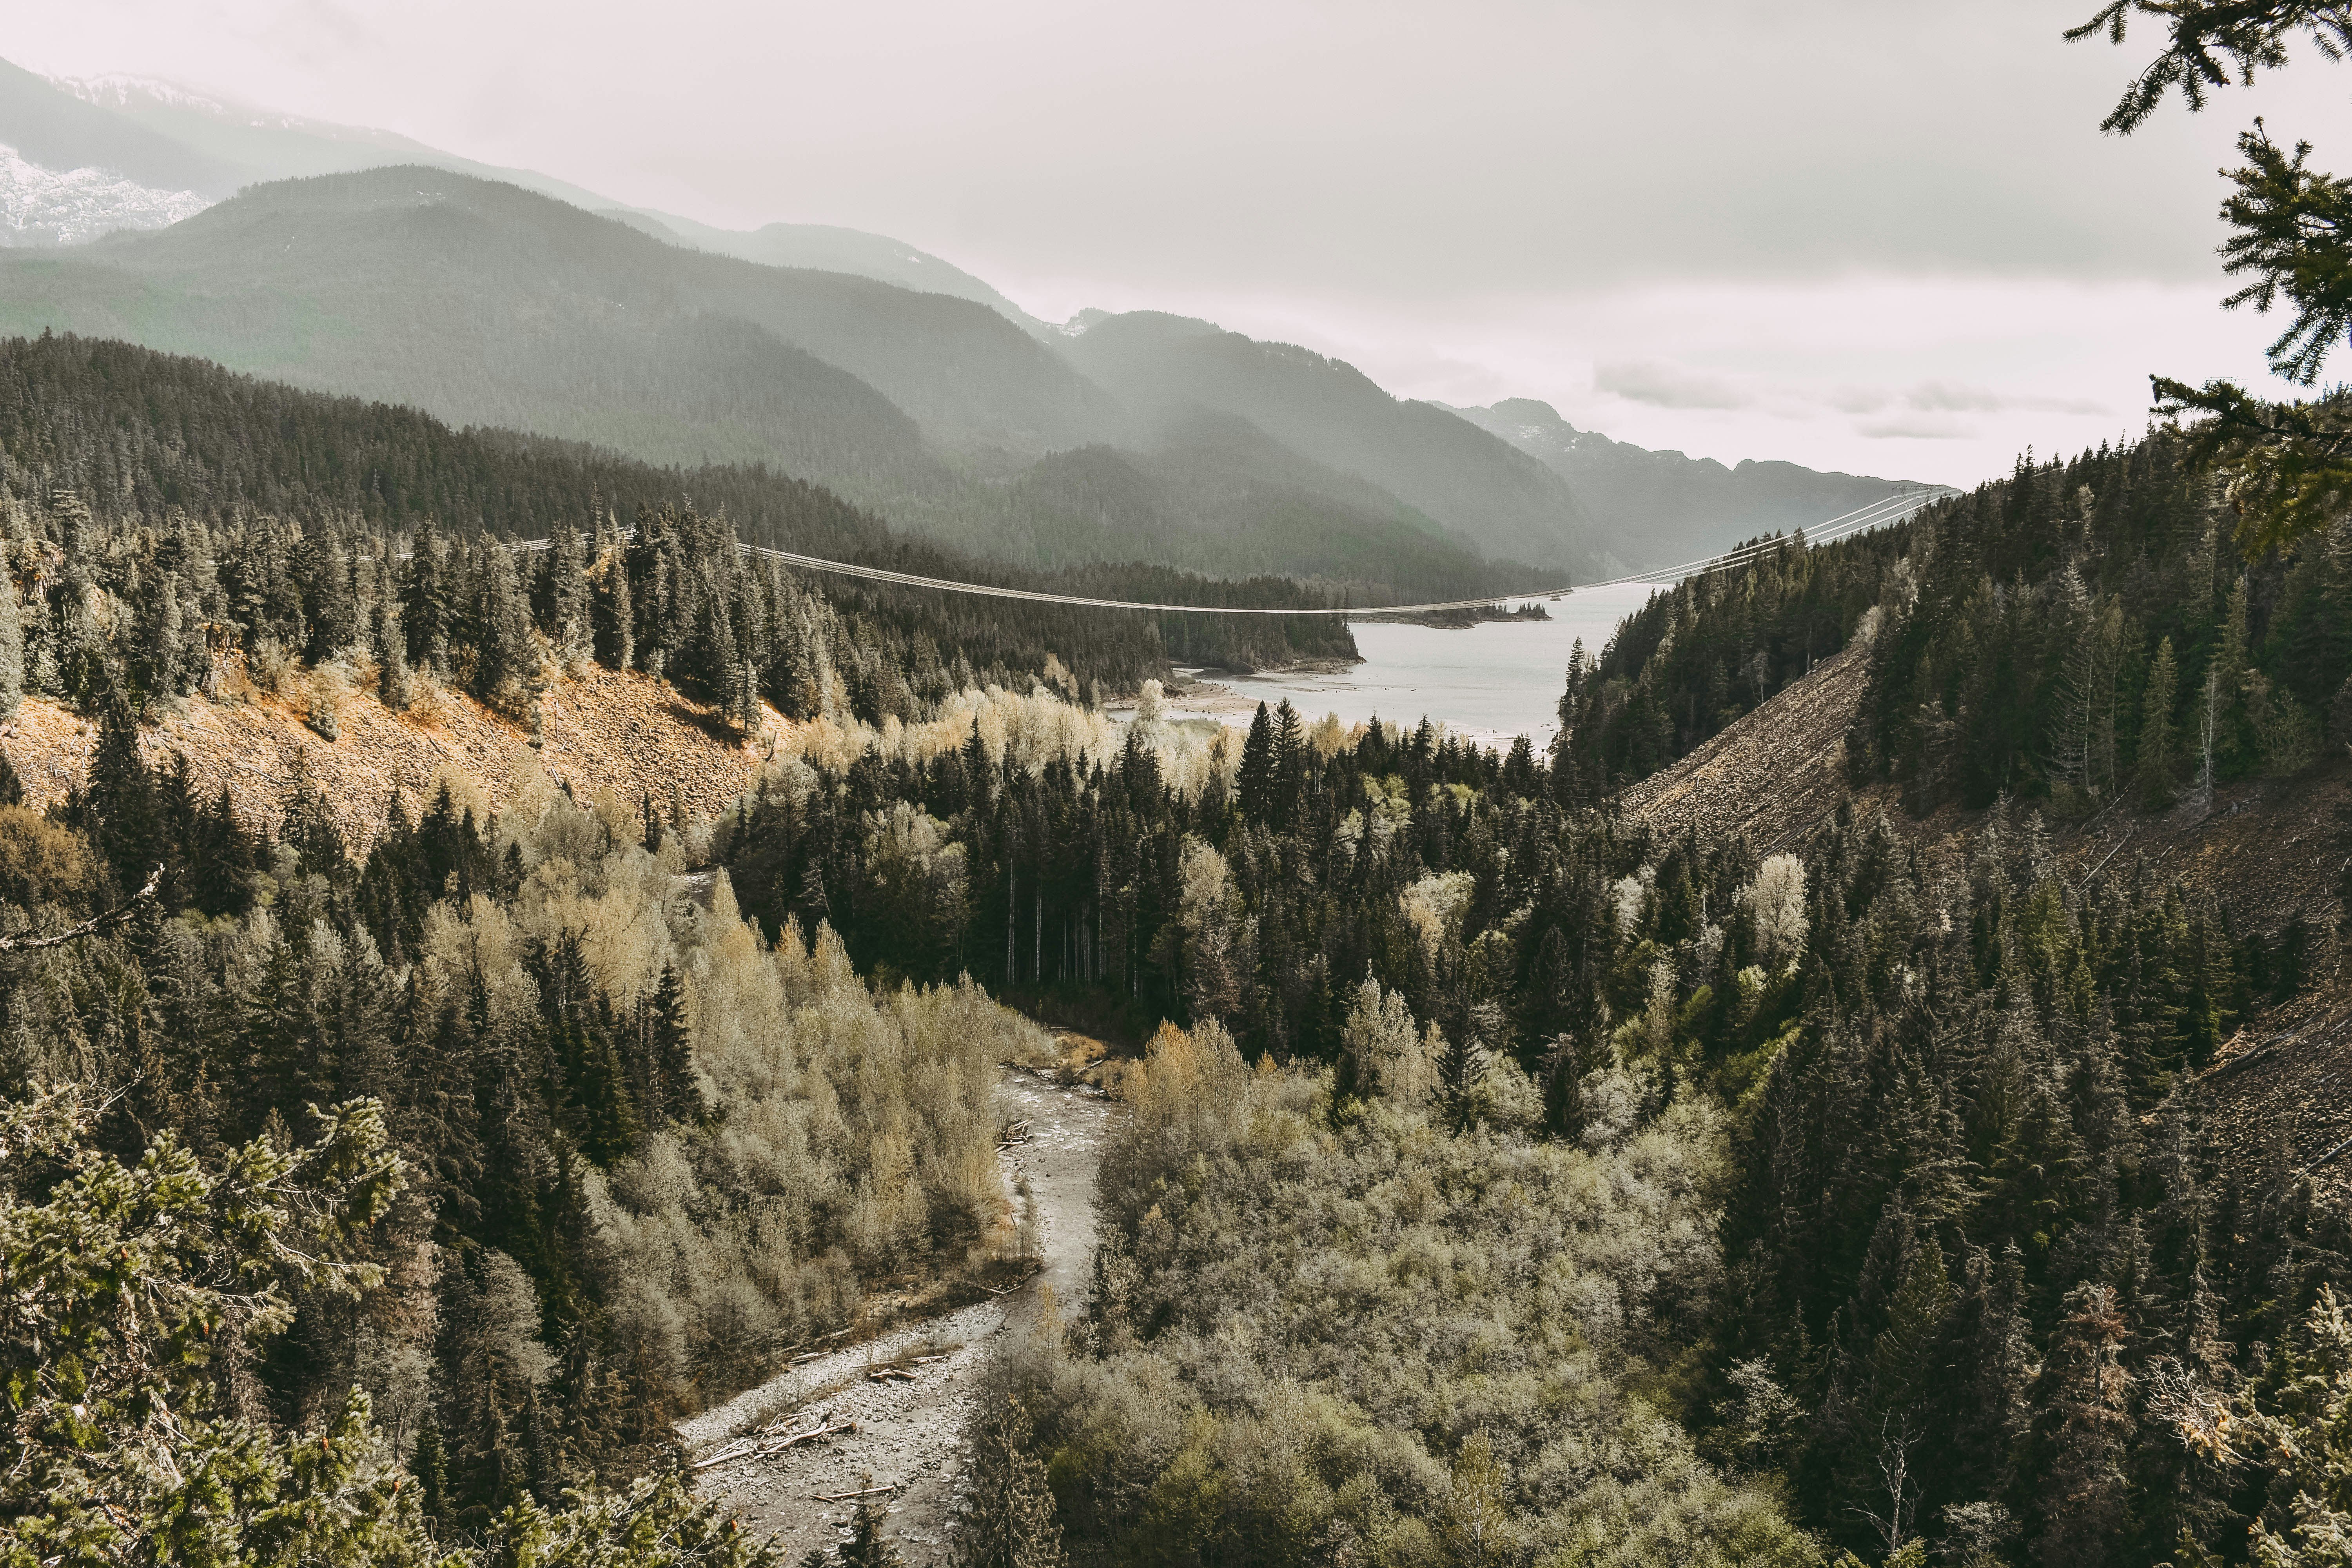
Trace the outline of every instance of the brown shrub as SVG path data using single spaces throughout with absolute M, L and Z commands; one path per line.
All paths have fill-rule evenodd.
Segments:
M 0 901 L 28 908 L 37 903 L 77 904 L 84 900 L 96 886 L 95 865 L 86 840 L 79 834 L 52 823 L 38 813 L 24 806 L 0 806 Z

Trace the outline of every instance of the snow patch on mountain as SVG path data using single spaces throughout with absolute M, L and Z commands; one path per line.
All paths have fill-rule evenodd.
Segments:
M 113 73 L 89 78 L 48 77 L 52 85 L 97 107 L 119 110 L 154 105 L 185 109 L 226 119 L 231 114 L 226 105 L 163 79 L 120 73 Z
M 159 228 L 195 215 L 214 204 L 197 192 L 152 189 L 105 170 L 85 167 L 58 173 L 26 162 L 14 148 L 0 144 L 0 247 L 79 245 L 113 230 Z

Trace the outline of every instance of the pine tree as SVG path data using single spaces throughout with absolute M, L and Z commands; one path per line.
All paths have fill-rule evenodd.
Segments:
M 1269 822 L 1273 812 L 1276 780 L 1275 734 L 1266 705 L 1261 700 L 1248 730 L 1236 778 L 1236 795 L 1242 813 L 1254 822 Z
M 409 1472 L 418 1479 L 420 1489 L 419 1509 L 426 1523 L 438 1535 L 448 1528 L 447 1456 L 437 1422 L 428 1413 L 413 1446 L 408 1463 Z
M 2035 1542 L 2036 1556 L 2050 1568 L 2092 1568 L 2103 1562 L 2126 1521 L 2127 1491 L 2122 1468 L 2132 1433 L 2131 1377 L 2121 1358 L 2127 1332 L 2111 1287 L 2087 1284 L 2070 1291 L 2032 1397 L 2037 1415 L 2033 1442 L 2038 1502 L 2042 1505 L 2043 1530 Z
M 518 584 L 511 552 L 493 547 L 484 548 L 475 619 L 478 643 L 470 690 L 488 705 L 520 718 L 533 713 L 543 684 L 540 657 L 525 600 Z
M 870 1499 L 861 1499 L 852 1523 L 852 1539 L 842 1546 L 839 1560 L 844 1568 L 903 1568 L 904 1560 L 891 1542 L 883 1533 L 884 1517 Z
M 157 591 L 143 647 L 138 661 L 138 683 L 143 698 L 151 702 L 157 698 L 180 695 L 184 689 L 182 680 L 187 659 L 180 584 L 177 574 L 167 573 Z
M 592 607 L 592 587 L 586 574 L 586 560 L 579 531 L 568 522 L 558 521 L 551 529 L 550 548 L 543 553 L 537 607 L 555 658 L 565 673 L 576 673 L 592 658 L 595 641 Z
M 98 740 L 89 769 L 86 798 L 93 829 L 92 836 L 125 892 L 142 887 L 152 868 L 164 861 L 167 847 L 153 777 L 143 761 L 137 724 L 129 704 L 119 689 L 109 689 L 101 709 Z
M 956 1568 L 1063 1568 L 1062 1532 L 1044 1466 L 1032 1451 L 1034 1435 L 1031 1420 L 1017 1399 L 1007 1399 L 1000 1411 L 981 1425 L 972 1440 L 967 1499 L 956 1525 L 950 1562 Z
M 1307 746 L 1299 715 L 1286 696 L 1276 709 L 1271 726 L 1268 790 L 1271 816 L 1275 826 L 1286 827 L 1291 824 L 1304 784 Z
M 2152 659 L 2144 692 L 2137 763 L 2142 805 L 2148 810 L 2168 809 L 2177 796 L 2178 784 L 2173 739 L 2172 712 L 2177 695 L 2178 669 L 2170 637 L 2162 639 Z
M 683 983 L 674 967 L 667 963 L 652 995 L 641 1004 L 644 1020 L 641 1028 L 649 1102 L 663 1122 L 699 1121 L 705 1110 L 693 1058 Z
M 430 514 L 414 539 L 400 609 L 400 623 L 405 634 L 408 662 L 429 670 L 436 679 L 447 679 L 454 639 L 453 607 L 446 548 Z
M 0 720 L 14 715 L 25 694 L 26 683 L 25 637 L 20 599 L 11 574 L 0 568 Z
M 635 661 L 635 617 L 632 601 L 626 558 L 616 529 L 600 523 L 598 557 L 593 574 L 593 610 L 596 658 L 616 671 L 631 668 Z

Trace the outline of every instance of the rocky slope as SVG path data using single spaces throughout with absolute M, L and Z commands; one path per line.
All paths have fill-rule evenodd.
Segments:
M 248 825 L 275 820 L 288 780 L 302 768 L 333 804 L 349 844 L 363 847 L 378 830 L 395 788 L 403 792 L 413 815 L 444 769 L 467 781 L 494 804 L 511 794 L 519 764 L 533 754 L 526 728 L 460 694 L 436 690 L 404 713 L 394 713 L 372 695 L 349 691 L 334 700 L 336 739 L 327 740 L 305 722 L 310 707 L 261 692 L 221 701 L 197 697 L 149 727 L 144 742 L 152 763 L 183 753 L 205 796 L 226 787 Z M 593 668 L 546 693 L 537 763 L 584 797 L 604 787 L 633 806 L 648 794 L 667 812 L 676 798 L 691 815 L 713 816 L 726 806 L 754 774 L 761 755 L 708 707 L 648 677 Z M 84 777 L 97 734 L 94 723 L 50 701 L 26 700 L 0 735 L 35 806 L 60 798 Z

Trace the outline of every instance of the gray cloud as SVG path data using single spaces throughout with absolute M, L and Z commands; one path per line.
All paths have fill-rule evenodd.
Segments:
M 1654 362 L 1621 362 L 1596 365 L 1593 375 L 1594 389 L 1629 400 L 1667 409 L 1728 410 L 1752 406 L 1754 398 L 1718 377 L 1690 372 L 1672 364 Z
M 1903 396 L 1907 406 L 1922 411 L 1996 412 L 2018 410 L 2098 416 L 2110 411 L 2105 404 L 2087 399 L 2009 394 L 1958 383 L 1931 381 L 1919 384 Z
M 2059 41 L 2072 8 L 2045 0 L 1992 0 L 1962 8 L 1693 0 L 1672 21 L 1613 0 L 1340 5 L 1321 0 L 1159 0 L 1120 9 L 1066 0 L 974 7 L 937 0 L 885 8 L 678 0 L 654 14 L 623 0 L 415 0 L 398 9 L 288 0 L 0 0 L 9 54 L 37 68 L 86 76 L 116 69 L 193 79 L 270 108 L 373 124 L 713 222 L 832 221 L 906 237 L 1020 292 L 1056 278 L 1120 279 L 1141 287 L 1313 288 L 1411 299 L 1702 279 L 1821 279 L 1849 270 L 2187 278 L 2212 276 L 2218 164 L 2246 114 L 2264 106 L 2282 128 L 2341 120 L 2328 69 L 2309 67 L 2195 119 L 2170 110 L 2134 138 L 2103 138 L 2094 129 L 2137 54 Z M 611 110 L 658 101 L 657 115 Z
M 1856 433 L 1870 440 L 1906 440 L 1956 441 L 1974 438 L 1979 434 L 1977 425 L 1969 421 L 1924 416 L 1898 416 L 1892 418 L 1858 423 L 1855 426 Z

